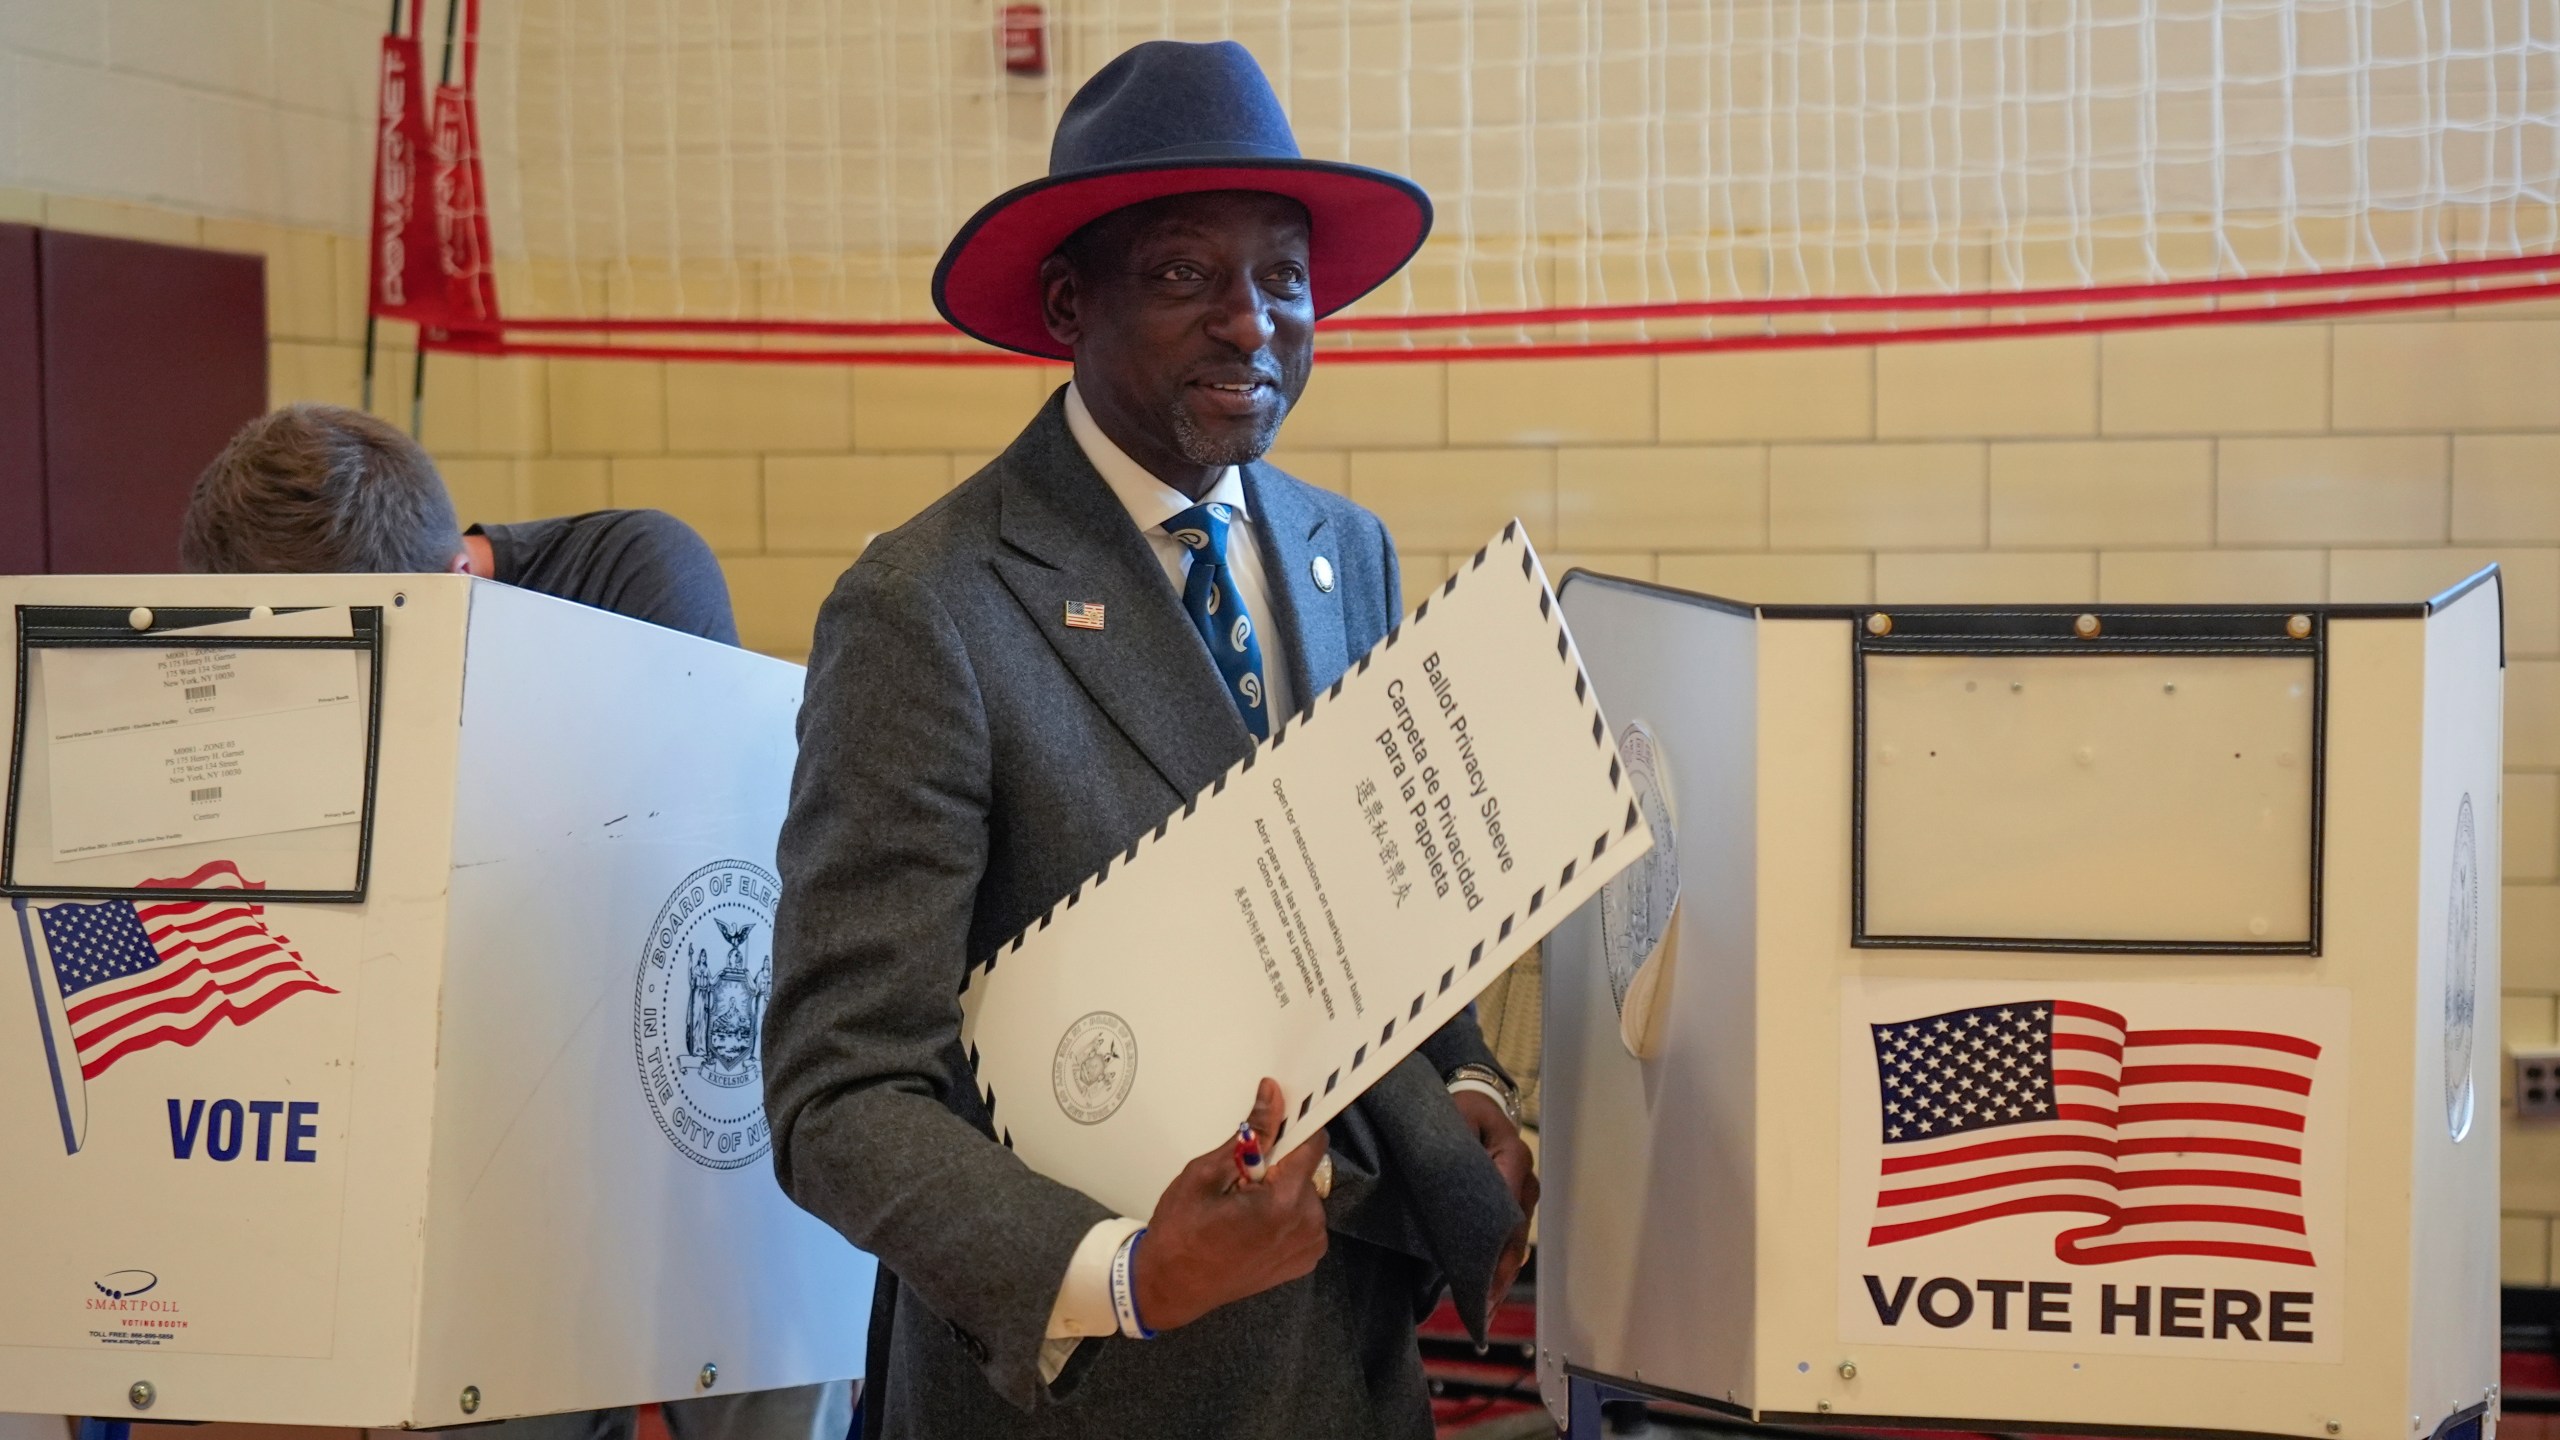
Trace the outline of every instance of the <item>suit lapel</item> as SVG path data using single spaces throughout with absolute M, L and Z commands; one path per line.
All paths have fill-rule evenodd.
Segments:
M 1244 467 L 1242 478 L 1275 609 L 1277 628 L 1289 638 L 1292 691 L 1302 712 L 1343 673 L 1349 663 L 1338 591 L 1321 590 L 1314 584 L 1312 565 L 1322 555 L 1329 567 L 1335 564 L 1324 517 L 1298 493 L 1298 483 L 1259 461 Z
M 1251 738 L 1153 552 L 1073 439 L 1064 421 L 1060 391 L 1005 455 L 1000 528 L 1008 547 L 992 560 L 999 577 L 1079 684 L 1179 794 L 1194 796 L 1250 750 Z M 1102 602 L 1106 621 L 1101 629 L 1069 628 L 1063 618 L 1070 602 Z

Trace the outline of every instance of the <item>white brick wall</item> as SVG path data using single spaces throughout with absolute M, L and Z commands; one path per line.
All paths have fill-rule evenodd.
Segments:
M 361 230 L 370 183 L 369 142 L 376 49 L 388 8 L 371 0 L 0 0 L 0 187 L 167 207 L 184 212 L 351 233 Z

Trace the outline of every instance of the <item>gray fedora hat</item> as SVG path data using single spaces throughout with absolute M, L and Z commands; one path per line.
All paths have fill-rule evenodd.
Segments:
M 933 275 L 933 299 L 942 317 L 967 334 L 1001 348 L 1049 358 L 1070 358 L 1045 329 L 1038 272 L 1043 261 L 1077 230 L 1112 211 L 1165 196 L 1227 190 L 1262 191 L 1297 199 L 1310 213 L 1310 279 L 1318 317 L 1348 306 L 1394 274 L 1420 248 L 1432 225 L 1431 201 L 1414 181 L 1366 166 L 1303 157 L 1277 97 L 1254 57 L 1236 42 L 1149 41 L 1114 58 L 1077 91 L 1061 115 L 1046 176 L 1012 189 L 981 208 L 950 242 Z

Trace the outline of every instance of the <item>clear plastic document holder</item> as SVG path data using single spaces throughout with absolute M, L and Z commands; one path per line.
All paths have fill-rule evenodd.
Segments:
M 0 892 L 29 897 L 126 898 L 148 895 L 225 864 L 262 877 L 267 902 L 362 902 L 368 884 L 379 744 L 383 617 L 379 606 L 285 608 L 270 615 L 239 608 L 65 606 L 16 608 L 18 689 L 5 834 L 0 836 Z M 307 658 L 329 652 L 352 657 L 344 669 Z

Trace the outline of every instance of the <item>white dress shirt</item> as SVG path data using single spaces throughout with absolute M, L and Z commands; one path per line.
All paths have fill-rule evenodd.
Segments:
M 1185 584 L 1194 553 L 1166 532 L 1165 523 L 1197 502 L 1143 469 L 1102 432 L 1071 383 L 1064 402 L 1067 424 L 1074 439 L 1149 542 L 1177 595 Z M 1043 1380 L 1054 1381 L 1081 1340 L 1120 1332 L 1111 1297 L 1110 1275 L 1113 1258 L 1144 1227 L 1145 1221 L 1116 1216 L 1095 1224 L 1073 1252 L 1050 1317 L 1041 1358 Z M 1238 468 L 1228 467 L 1202 499 L 1226 504 L 1236 516 L 1229 529 L 1227 560 L 1237 591 L 1261 639 L 1264 689 L 1273 731 L 1296 710 L 1288 669 L 1292 639 L 1273 620 L 1272 592 Z M 1498 1092 L 1478 1081 L 1463 1078 L 1449 1088 L 1479 1089 L 1499 1099 Z
M 1147 540 L 1178 596 L 1187 580 L 1194 553 L 1168 533 L 1165 523 L 1197 503 L 1132 460 L 1100 429 L 1071 382 L 1063 405 L 1071 435 Z M 1096 1224 L 1073 1253 L 1050 1318 L 1041 1362 L 1044 1379 L 1054 1380 L 1080 1339 L 1119 1333 L 1108 1277 L 1113 1258 L 1145 1222 L 1115 1217 Z M 1226 504 L 1235 516 L 1229 528 L 1226 562 L 1246 611 L 1256 618 L 1270 726 L 1295 712 L 1288 671 L 1290 638 L 1271 622 L 1273 604 L 1251 511 L 1237 468 L 1230 466 L 1201 499 Z
M 1070 433 L 1150 544 L 1176 593 L 1182 594 L 1194 553 L 1165 530 L 1165 523 L 1197 502 L 1161 480 L 1125 454 L 1102 432 L 1071 383 L 1066 392 L 1065 413 Z M 1295 714 L 1289 670 L 1292 639 L 1277 621 L 1255 523 L 1236 466 L 1225 469 L 1201 500 L 1225 504 L 1233 513 L 1225 562 L 1260 641 L 1265 699 L 1270 719 L 1267 730 L 1276 731 L 1281 721 Z

